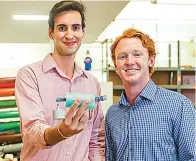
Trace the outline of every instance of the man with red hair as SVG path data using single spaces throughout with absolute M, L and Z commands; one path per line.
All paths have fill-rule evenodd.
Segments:
M 196 151 L 195 146 L 196 140 L 196 134 L 195 130 L 196 126 L 196 118 L 194 106 L 189 99 L 182 94 L 164 89 L 154 84 L 150 77 L 152 74 L 156 56 L 155 45 L 152 39 L 146 34 L 134 29 L 128 29 L 123 34 L 123 35 L 117 38 L 111 47 L 112 58 L 117 72 L 121 78 L 123 83 L 124 89 L 118 102 L 110 107 L 106 115 L 105 123 L 106 141 L 106 160 L 109 161 L 184 161 L 195 161 L 196 157 L 195 155 Z

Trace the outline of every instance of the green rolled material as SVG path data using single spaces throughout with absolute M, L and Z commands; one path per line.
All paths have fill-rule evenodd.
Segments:
M 20 122 L 9 122 L 7 123 L 0 123 L 0 131 L 4 131 L 13 129 L 20 128 Z
M 9 131 L 13 133 L 11 134 L 20 134 L 21 132 L 20 133 L 20 128 L 14 128 L 16 129 L 12 129 Z
M 10 118 L 19 117 L 19 111 L 11 111 L 7 112 L 0 112 L 0 118 Z
M 6 130 L 6 131 L 0 131 L 0 137 L 1 135 L 6 135 L 6 134 L 9 134 L 10 135 L 10 134 L 20 134 L 20 128 L 15 128 L 16 129 Z M 1 137 L 0 138 L 1 138 Z
M 16 101 L 14 100 L 1 100 L 0 103 L 0 108 L 7 108 L 12 107 L 16 107 Z

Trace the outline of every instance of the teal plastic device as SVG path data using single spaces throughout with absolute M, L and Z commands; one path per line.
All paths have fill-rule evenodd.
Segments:
M 66 107 L 71 107 L 73 103 L 74 103 L 76 99 L 81 99 L 81 101 L 79 106 L 83 104 L 82 103 L 86 100 L 88 100 L 91 102 L 87 105 L 87 109 L 94 109 L 95 107 L 95 94 L 87 94 L 81 93 L 83 94 L 77 93 L 68 93 L 66 97 Z
M 98 102 L 107 100 L 107 96 L 105 95 L 97 97 L 95 97 L 95 94 L 79 93 L 68 93 L 66 97 L 67 98 L 57 98 L 56 101 L 57 107 L 56 105 L 56 110 L 53 110 L 53 117 L 55 120 L 64 119 L 65 117 L 65 110 L 66 109 L 60 108 L 60 104 L 61 102 L 65 103 L 65 107 L 69 108 L 70 107 L 71 107 L 73 103 L 74 103 L 76 99 L 81 99 L 81 101 L 79 105 L 79 106 L 83 104 L 82 103 L 86 100 L 88 100 L 91 102 L 87 105 L 87 109 L 91 109 L 89 110 L 95 109 L 96 105 L 95 107 L 95 102 Z

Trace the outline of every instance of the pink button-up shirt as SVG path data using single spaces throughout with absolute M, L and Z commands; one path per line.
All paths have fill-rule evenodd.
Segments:
M 42 61 L 23 68 L 18 72 L 16 82 L 15 92 L 17 104 L 20 113 L 21 123 L 21 130 L 23 143 L 23 147 L 21 151 L 21 161 L 100 161 L 105 160 L 105 155 L 104 150 L 105 150 L 104 127 L 104 118 L 100 103 L 96 104 L 96 109 L 92 111 L 92 116 L 88 123 L 87 128 L 80 133 L 60 142 L 48 148 L 44 139 L 44 131 L 49 127 L 55 126 L 61 121 L 53 119 L 53 112 L 56 108 L 56 98 L 61 97 L 65 97 L 68 92 L 89 93 L 93 93 L 99 96 L 100 90 L 100 85 L 96 79 L 89 73 L 83 70 L 75 63 L 75 69 L 73 77 L 71 80 L 59 69 L 51 55 L 50 54 Z

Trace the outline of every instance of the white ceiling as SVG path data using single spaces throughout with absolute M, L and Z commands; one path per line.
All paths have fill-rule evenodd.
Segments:
M 148 34 L 156 41 L 166 42 L 170 41 L 175 42 L 178 40 L 183 41 L 189 41 L 196 38 L 196 15 L 195 13 L 196 9 L 196 5 L 183 5 L 179 4 L 173 5 L 169 4 L 154 4 L 150 3 L 150 0 L 132 0 L 118 15 L 115 19 L 115 21 L 109 25 L 99 38 L 100 42 L 107 38 L 108 39 L 114 39 L 126 29 L 132 27 L 140 30 Z M 179 2 L 180 4 L 180 0 L 174 0 Z M 186 2 L 187 0 L 183 0 Z
M 0 43 L 48 43 L 49 39 L 47 33 L 48 25 L 47 21 L 16 21 L 12 19 L 12 15 L 28 14 L 47 15 L 52 7 L 57 1 L 18 1 L 0 1 Z M 126 5 L 130 1 L 82 1 L 86 6 L 87 11 L 86 16 L 87 33 L 83 42 L 86 43 L 91 43 L 96 40 L 101 33 Z

